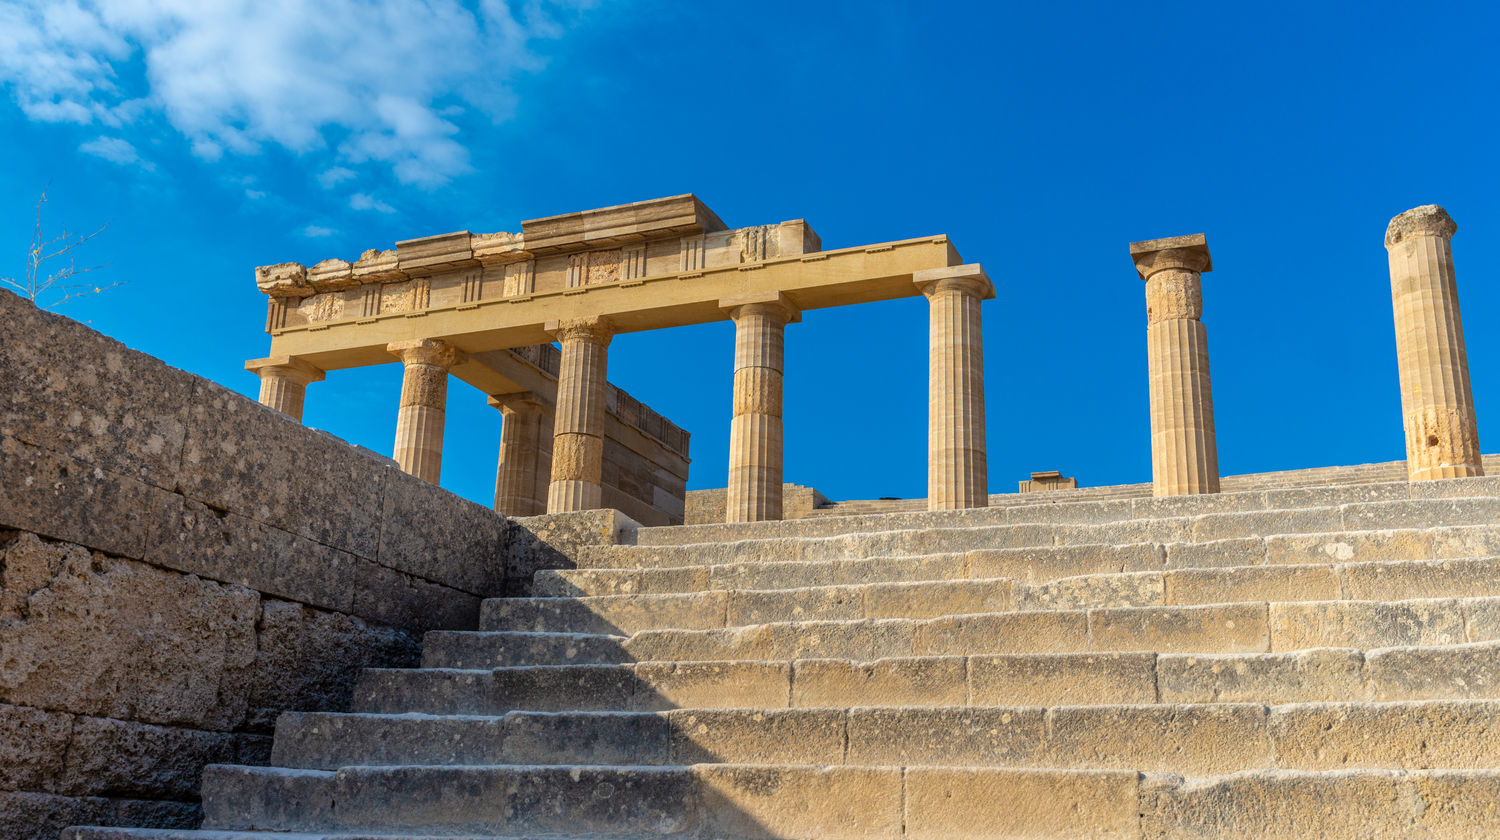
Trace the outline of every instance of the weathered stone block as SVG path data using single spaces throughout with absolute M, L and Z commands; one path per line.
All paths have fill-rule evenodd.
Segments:
M 776 709 L 694 709 L 665 713 L 670 724 L 671 762 L 678 765 L 707 764 L 786 764 L 836 766 L 844 763 L 845 735 L 845 713 L 840 710 Z
M 1281 703 L 1364 698 L 1367 694 L 1362 671 L 1363 657 L 1358 650 L 1328 648 L 1272 654 L 1167 654 L 1157 658 L 1157 682 L 1160 703 L 1256 702 Z
M 1170 771 L 1193 775 L 1214 775 L 1273 766 L 1271 744 L 1267 734 L 1266 709 L 1263 705 L 1218 703 L 1197 705 L 1080 706 L 1051 708 L 1047 712 L 1048 747 L 1046 765 L 1087 769 L 1128 769 L 1146 771 Z
M 270 762 L 276 766 L 300 769 L 335 770 L 344 766 L 421 764 L 496 764 L 504 762 L 503 746 L 507 735 L 507 721 L 493 717 L 465 717 L 387 716 L 289 712 L 277 718 L 275 743 Z
M 926 618 L 965 614 L 1000 612 L 1011 608 L 1013 582 L 1008 580 L 961 580 L 957 581 L 928 581 L 908 583 L 870 583 L 857 588 L 864 596 L 864 617 L 873 619 L 890 618 Z
M 1272 708 L 1268 728 L 1279 766 L 1287 769 L 1326 770 L 1361 768 L 1398 770 L 1437 767 L 1448 769 L 1494 769 L 1500 752 L 1500 733 L 1493 724 L 1498 705 L 1493 700 L 1387 703 L 1348 703 L 1298 704 Z
M 853 587 L 820 587 L 758 591 L 732 591 L 729 595 L 727 626 L 743 626 L 775 622 L 817 620 L 829 621 L 858 619 L 863 617 L 863 600 L 861 588 Z
M 1262 601 L 1336 600 L 1343 596 L 1339 575 L 1332 565 L 1304 566 L 1277 566 L 1268 565 L 1227 569 L 1183 570 L 1173 571 L 1166 576 L 1166 598 L 1170 605 L 1197 605 Z
M 610 765 L 662 765 L 671 763 L 671 728 L 667 715 L 654 713 L 636 714 L 546 714 L 527 712 L 512 712 L 505 716 L 505 763 L 517 764 Z
M 692 775 L 701 787 L 707 835 L 755 838 L 790 837 L 817 837 L 826 840 L 893 840 L 902 836 L 902 773 L 900 769 L 844 767 L 758 767 L 703 765 L 692 768 Z
M 1087 614 L 1081 611 L 1040 611 L 1018 613 L 959 616 L 924 621 L 917 627 L 911 653 L 918 655 L 952 655 L 998 653 L 1035 653 L 1081 651 L 1087 649 L 1089 641 Z
M 842 707 L 857 699 L 861 705 L 897 706 L 961 706 L 968 702 L 965 658 L 960 656 L 935 657 L 889 658 L 870 662 L 830 659 L 803 659 L 793 663 L 791 704 L 797 707 Z
M 1065 653 L 1057 654 L 974 656 L 969 659 L 970 702 L 975 705 L 1048 706 L 1098 702 L 1103 699 L 1118 703 L 1147 703 L 1156 701 L 1154 665 L 1156 658 L 1154 653 Z
M 1466 641 L 1464 614 L 1460 602 L 1453 600 L 1427 600 L 1390 603 L 1349 601 L 1345 602 L 1277 603 L 1270 606 L 1271 649 L 1278 652 L 1320 647 L 1374 648 L 1391 646 L 1452 644 Z
M 188 800 L 196 795 L 203 768 L 208 764 L 238 762 L 269 754 L 270 740 L 261 736 L 210 732 L 80 716 L 75 722 L 67 755 L 67 765 L 52 789 L 62 794 Z
M 137 479 L 124 477 L 61 454 L 54 453 L 7 436 L 0 438 L 0 523 L 0 527 L 17 529 L 96 548 L 121 556 L 140 559 L 146 550 L 148 514 L 161 498 L 170 495 Z
M 66 752 L 71 738 L 74 716 L 21 706 L 0 705 L 0 790 L 46 790 L 62 774 Z
M 639 525 L 616 510 L 591 510 L 511 519 L 503 550 L 508 594 L 530 594 L 530 580 L 538 569 L 568 569 L 578 567 L 581 550 L 588 546 L 615 545 Z
M 188 829 L 196 826 L 202 816 L 197 803 L 177 802 L 162 802 L 92 797 L 67 797 L 35 792 L 13 792 L 0 790 L 0 835 L 9 840 L 56 840 L 69 825 L 107 825 L 170 829 Z
M 791 686 L 791 664 L 786 662 L 732 661 L 706 661 L 702 662 L 645 662 L 634 665 L 636 681 L 633 708 L 644 711 L 683 708 L 779 708 L 788 706 Z
M 1044 709 L 1038 708 L 1002 707 L 978 708 L 857 708 L 848 712 L 848 763 L 872 766 L 954 765 L 963 766 L 1035 766 L 1042 762 L 1046 729 Z
M 1090 639 L 1094 650 L 1222 653 L 1267 651 L 1269 642 L 1266 605 L 1250 603 L 1189 607 L 1141 608 L 1091 611 L 1088 615 Z
M 479 596 L 501 595 L 505 587 L 507 538 L 510 530 L 506 518 L 490 509 L 455 497 L 440 487 L 396 470 L 388 470 L 380 486 L 384 496 L 379 515 L 379 554 L 362 554 L 388 567 Z M 432 516 L 432 510 L 443 510 L 442 516 Z
M 1398 647 L 1370 651 L 1366 656 L 1368 678 L 1374 700 L 1485 698 L 1500 698 L 1500 642 L 1481 643 L 1428 648 L 1416 647 Z
M 916 840 L 978 840 L 999 837 L 1086 837 L 1101 840 L 1136 840 L 1139 836 L 1137 801 L 1137 773 L 1116 771 L 1069 771 L 923 767 L 905 771 L 906 812 L 904 836 Z
M 1113 607 L 1158 606 L 1165 604 L 1164 579 L 1161 572 L 1139 572 L 1125 574 L 1091 575 L 1061 579 L 1044 584 L 1017 588 L 1016 609 L 1027 610 L 1108 608 Z

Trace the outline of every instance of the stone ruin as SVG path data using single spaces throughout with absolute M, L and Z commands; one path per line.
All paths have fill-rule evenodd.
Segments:
M 1134 244 L 1129 250 L 1147 291 L 1153 483 L 1073 490 L 1059 474 L 1034 474 L 1029 493 L 986 492 L 978 314 L 989 283 L 941 237 L 823 252 L 803 222 L 729 231 L 691 196 L 524 223 L 522 233 L 423 239 L 349 263 L 261 270 L 271 309 L 272 356 L 249 365 L 263 377 L 262 406 L 4 294 L 0 314 L 12 339 L 0 351 L 0 836 L 22 840 L 325 840 L 359 838 L 1079 838 L 1490 837 L 1500 833 L 1500 675 L 1500 479 L 1485 477 L 1467 370 L 1446 212 L 1430 205 L 1395 217 L 1387 233 L 1407 450 L 1405 462 L 1219 477 L 1200 279 L 1212 267 L 1202 235 Z M 923 292 L 932 303 L 931 499 L 833 503 L 779 479 L 780 334 L 800 309 Z M 729 488 L 685 497 L 687 435 L 605 382 L 610 334 L 727 317 L 737 322 L 735 429 Z M 394 463 L 300 425 L 303 388 L 332 369 L 389 360 L 406 365 Z M 495 511 L 435 487 L 446 375 L 480 385 L 506 414 Z

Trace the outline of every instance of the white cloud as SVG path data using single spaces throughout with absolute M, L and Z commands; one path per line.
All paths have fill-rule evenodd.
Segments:
M 338 232 L 331 228 L 314 224 L 309 224 L 299 231 L 300 235 L 307 238 L 324 238 L 333 236 Z
M 325 188 L 347 180 L 356 173 L 336 162 L 388 167 L 402 183 L 433 187 L 469 169 L 469 155 L 460 127 L 466 118 L 504 119 L 512 106 L 505 78 L 540 65 L 530 46 L 538 39 L 561 37 L 559 20 L 590 4 L 576 0 L 480 0 L 474 9 L 457 0 L 0 0 L 0 83 L 8 82 L 23 113 L 38 121 L 121 126 L 148 114 L 160 115 L 187 138 L 196 156 L 213 162 L 224 155 L 253 155 L 269 144 L 321 160 Z
M 265 191 L 254 189 L 245 189 L 244 194 L 246 198 L 253 201 L 257 201 L 266 198 L 267 194 Z
M 379 199 L 364 193 L 355 193 L 350 198 L 349 205 L 352 209 L 359 210 L 374 211 L 382 213 L 393 213 L 397 210 L 389 204 Z
M 355 177 L 356 173 L 348 167 L 336 166 L 322 172 L 317 176 L 318 183 L 325 189 L 330 189 Z
M 135 166 L 148 171 L 154 170 L 154 165 L 140 156 L 136 148 L 129 142 L 120 138 L 102 136 L 79 145 L 79 151 L 125 166 Z

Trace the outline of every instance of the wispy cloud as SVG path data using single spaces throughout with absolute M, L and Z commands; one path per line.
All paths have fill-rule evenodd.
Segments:
M 302 236 L 308 238 L 326 238 L 336 235 L 337 231 L 329 227 L 313 224 L 309 224 L 302 228 L 298 233 Z
M 350 197 L 349 206 L 355 210 L 373 211 L 383 213 L 393 213 L 397 210 L 386 202 L 364 193 L 356 193 Z
M 142 158 L 134 145 L 121 138 L 102 136 L 81 144 L 78 149 L 84 153 L 121 165 L 137 167 L 147 171 L 155 170 L 154 164 Z
M 512 108 L 506 78 L 540 66 L 533 47 L 536 40 L 561 36 L 560 22 L 590 3 L 552 0 L 480 0 L 476 5 L 451 0 L 188 0 L 9 0 L 0 4 L 0 82 L 8 82 L 20 107 L 31 120 L 126 127 L 145 114 L 159 115 L 185 136 L 197 157 L 214 161 L 225 155 L 254 155 L 269 144 L 318 160 L 325 188 L 351 179 L 360 165 L 388 168 L 402 184 L 435 187 L 470 169 L 461 126 L 468 117 L 503 120 Z

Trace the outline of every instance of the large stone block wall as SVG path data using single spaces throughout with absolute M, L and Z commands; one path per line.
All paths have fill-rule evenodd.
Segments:
M 6 293 L 0 293 L 0 319 L 8 339 L 0 345 L 0 838 L 51 839 L 69 823 L 188 826 L 198 820 L 197 791 L 203 764 L 265 761 L 272 724 L 281 710 L 344 709 L 357 674 L 365 666 L 413 664 L 424 629 L 474 627 L 481 599 L 504 589 L 507 520 L 397 469 L 387 460 L 293 421 L 213 383 L 176 369 Z
M 686 498 L 684 524 L 691 525 L 724 523 L 727 513 L 727 488 L 686 491 Z M 831 503 L 815 488 L 793 484 L 783 484 L 783 519 L 801 519 L 812 515 L 812 511 Z

